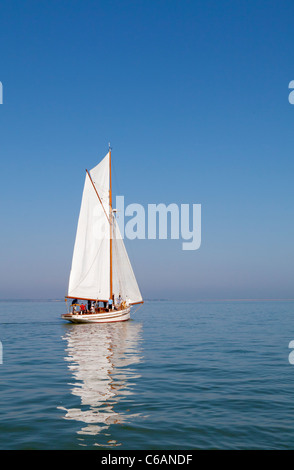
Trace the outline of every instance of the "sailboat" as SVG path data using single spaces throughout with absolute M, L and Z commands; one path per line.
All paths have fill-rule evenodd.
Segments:
M 130 312 L 133 305 L 142 304 L 143 300 L 121 235 L 116 217 L 116 211 L 112 206 L 111 150 L 109 146 L 109 151 L 99 164 L 90 171 L 86 170 L 86 174 L 74 248 L 67 295 L 65 299 L 67 303 L 67 312 L 62 315 L 62 319 L 75 323 L 96 323 L 125 321 L 130 319 Z

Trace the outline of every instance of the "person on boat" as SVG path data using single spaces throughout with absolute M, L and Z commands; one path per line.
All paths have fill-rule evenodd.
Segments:
M 73 299 L 71 305 L 72 313 L 76 313 L 77 311 L 78 299 Z
M 113 304 L 113 299 L 111 298 L 109 298 L 108 305 L 109 310 L 112 310 Z
M 85 304 L 82 303 L 80 307 L 80 312 L 81 314 L 85 313 L 86 309 L 86 308 Z
M 116 300 L 116 305 L 117 309 L 120 309 L 122 304 L 122 298 L 120 294 L 119 294 L 118 298 Z
M 92 303 L 92 301 L 88 300 L 88 311 L 91 311 Z

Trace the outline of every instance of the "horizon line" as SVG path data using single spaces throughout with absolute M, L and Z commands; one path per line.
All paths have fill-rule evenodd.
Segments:
M 294 301 L 294 298 L 215 298 L 217 299 L 209 298 L 196 299 L 190 300 L 176 299 L 154 298 L 146 298 L 143 302 L 150 302 L 154 301 L 163 302 L 213 302 L 224 301 L 228 302 L 239 301 L 246 301 L 250 302 L 255 301 Z M 19 302 L 24 301 L 28 302 L 29 301 L 39 301 L 62 302 L 66 301 L 62 298 L 0 298 L 0 302 L 11 301 L 15 301 Z

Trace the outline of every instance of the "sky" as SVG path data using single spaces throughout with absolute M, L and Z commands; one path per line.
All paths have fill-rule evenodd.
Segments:
M 93 168 L 107 153 L 109 140 L 112 147 L 114 195 L 125 195 L 125 204 L 138 203 L 147 208 L 148 204 L 202 204 L 202 243 L 197 251 L 182 251 L 182 240 L 126 240 L 126 245 L 143 297 L 179 300 L 254 298 L 294 298 L 294 238 L 293 195 L 294 106 L 289 103 L 289 82 L 294 79 L 294 5 L 292 1 L 154 0 L 70 0 L 2 0 L 0 6 L 0 80 L 3 86 L 3 102 L 0 106 L 1 223 L 0 263 L 0 298 L 62 298 L 66 293 L 86 168 Z

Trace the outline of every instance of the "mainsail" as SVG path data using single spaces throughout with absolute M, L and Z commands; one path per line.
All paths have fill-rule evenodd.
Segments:
M 107 154 L 102 161 L 86 175 L 78 223 L 68 290 L 68 297 L 80 299 L 99 300 L 108 300 L 112 292 L 115 298 L 121 295 L 122 299 L 128 299 L 130 304 L 142 302 L 142 297 L 116 221 L 112 214 L 112 209 L 110 205 L 110 153 Z M 112 228 L 112 249 L 110 252 L 110 223 Z
M 107 217 L 109 218 L 109 152 L 100 163 L 90 171 L 91 179 L 88 173 L 86 175 L 78 224 L 74 249 L 68 291 L 68 297 L 73 297 L 79 299 L 95 299 L 108 300 L 110 295 L 109 274 L 110 270 L 109 223 Z M 95 187 L 100 197 L 101 201 L 98 198 Z

